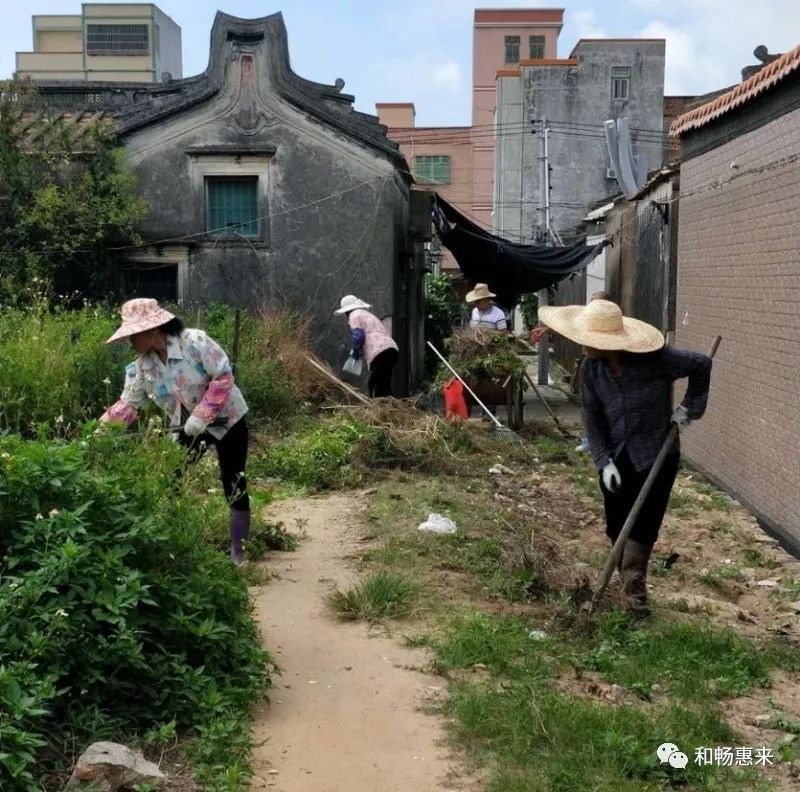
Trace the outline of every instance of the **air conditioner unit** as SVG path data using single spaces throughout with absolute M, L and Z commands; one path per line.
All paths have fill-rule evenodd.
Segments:
M 606 175 L 607 179 L 611 180 L 616 179 L 616 175 L 615 171 L 613 167 L 610 167 L 606 169 Z

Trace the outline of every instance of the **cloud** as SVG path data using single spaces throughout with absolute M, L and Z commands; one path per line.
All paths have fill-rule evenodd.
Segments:
M 460 91 L 462 87 L 462 76 L 460 66 L 455 60 L 448 60 L 432 67 L 430 73 L 430 79 L 433 85 L 446 90 L 455 91 Z
M 725 65 L 688 31 L 662 22 L 652 22 L 641 31 L 642 38 L 662 38 L 666 40 L 665 64 L 665 95 L 690 95 L 712 90 L 714 86 L 722 88 L 732 81 L 726 75 Z M 700 87 L 700 80 L 709 87 L 705 88 Z
M 748 0 L 670 0 L 669 4 L 657 0 L 627 0 L 630 4 L 657 17 L 640 31 L 643 37 L 661 37 L 666 39 L 666 94 L 699 94 L 728 86 L 740 80 L 742 67 L 758 62 L 752 54 L 755 46 L 764 43 L 772 53 L 783 52 L 795 46 L 800 38 L 800 3 L 773 3 L 755 4 Z
M 569 13 L 569 19 L 575 27 L 576 33 L 578 38 L 604 38 L 609 36 L 607 29 L 598 23 L 596 11 L 593 9 L 580 9 Z
M 416 103 L 417 126 L 451 125 L 468 116 L 470 108 L 470 87 L 465 79 L 462 67 L 458 60 L 447 56 L 437 49 L 421 48 L 405 56 L 385 59 L 373 63 L 364 71 L 372 77 L 366 79 L 358 96 L 360 106 L 369 112 L 373 102 L 390 101 L 408 101 Z

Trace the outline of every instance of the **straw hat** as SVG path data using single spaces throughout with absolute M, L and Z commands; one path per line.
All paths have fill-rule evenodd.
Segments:
M 121 308 L 122 324 L 117 330 L 105 343 L 110 343 L 128 338 L 138 333 L 161 326 L 175 318 L 173 314 L 159 306 L 155 299 L 145 298 L 140 298 L 126 301 Z
M 656 328 L 642 321 L 623 316 L 620 307 L 612 302 L 604 300 L 593 300 L 587 306 L 541 307 L 538 313 L 540 321 L 559 334 L 586 347 L 610 351 L 624 351 L 642 353 L 655 351 L 663 347 L 665 340 L 661 332 Z
M 339 315 L 348 313 L 356 309 L 368 309 L 372 306 L 353 295 L 346 295 L 341 299 L 340 308 L 334 312 L 335 315 Z
M 483 283 L 477 283 L 472 291 L 468 292 L 466 296 L 466 302 L 469 303 L 477 302 L 479 300 L 492 298 L 496 296 L 494 293 L 490 292 L 487 284 Z

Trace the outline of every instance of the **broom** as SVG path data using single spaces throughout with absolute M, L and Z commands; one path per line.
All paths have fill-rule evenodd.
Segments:
M 495 432 L 500 440 L 508 442 L 523 442 L 521 438 L 509 428 L 503 425 L 490 411 L 444 357 L 429 340 L 427 344 L 439 359 L 467 390 L 477 403 L 495 424 Z

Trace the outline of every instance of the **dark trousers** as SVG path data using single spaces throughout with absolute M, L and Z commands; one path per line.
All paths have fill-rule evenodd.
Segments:
M 641 544 L 650 545 L 655 544 L 665 514 L 678 469 L 680 456 L 678 452 L 667 457 L 649 493 L 637 518 L 629 538 Z M 603 495 L 606 520 L 606 533 L 613 543 L 617 539 L 651 469 L 651 467 L 637 473 L 624 447 L 615 460 L 622 482 L 620 490 L 616 493 L 610 493 L 604 486 L 600 476 L 600 484 Z
M 212 445 L 216 446 L 221 481 L 225 495 L 231 508 L 237 511 L 249 511 L 250 507 L 245 474 L 249 435 L 246 419 L 242 416 L 227 432 L 220 441 L 208 432 L 193 438 L 181 433 L 178 437 L 179 442 L 187 447 L 190 463 L 194 464 L 201 458 L 207 448 Z
M 368 386 L 368 390 L 370 397 L 387 397 L 392 395 L 391 390 L 391 381 L 393 369 L 397 362 L 399 357 L 398 349 L 389 348 L 377 355 L 373 360 L 369 369 Z

